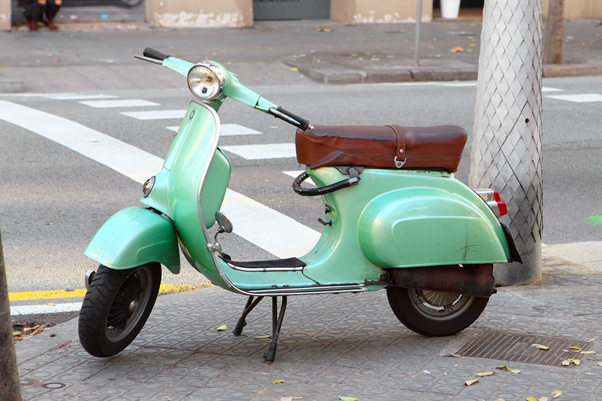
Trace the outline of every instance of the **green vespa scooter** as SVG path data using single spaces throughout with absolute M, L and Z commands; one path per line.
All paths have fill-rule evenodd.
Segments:
M 454 334 L 469 326 L 479 317 L 494 291 L 493 264 L 520 260 L 508 229 L 497 220 L 507 209 L 495 190 L 472 190 L 454 177 L 467 137 L 466 132 L 458 126 L 416 127 L 386 126 L 382 127 L 318 126 L 275 105 L 241 84 L 236 76 L 212 60 L 194 64 L 147 48 L 139 59 L 165 66 L 187 77 L 189 89 L 198 100 L 191 102 L 159 173 L 144 183 L 142 202 L 146 207 L 128 207 L 113 216 L 101 227 L 84 253 L 100 264 L 99 270 L 86 274 L 87 291 L 79 317 L 79 337 L 84 348 L 94 356 L 109 357 L 125 349 L 139 333 L 151 312 L 159 290 L 162 264 L 176 275 L 180 270 L 179 248 L 192 266 L 217 286 L 249 297 L 233 334 L 240 335 L 250 312 L 264 297 L 272 297 L 273 321 L 272 342 L 264 355 L 265 361 L 273 361 L 289 295 L 359 292 L 386 289 L 391 308 L 400 321 L 410 329 L 423 335 L 442 336 Z M 324 204 L 323 233 L 311 251 L 297 258 L 240 262 L 231 260 L 216 240 L 219 234 L 232 232 L 233 225 L 220 210 L 231 175 L 231 163 L 217 145 L 220 134 L 219 108 L 226 98 L 230 98 L 296 126 L 297 159 L 307 168 L 293 183 L 293 190 L 303 196 L 321 196 Z M 301 185 L 310 176 L 317 188 L 306 188 Z M 217 223 L 218 229 L 213 238 L 208 231 Z M 277 297 L 282 300 L 278 311 Z

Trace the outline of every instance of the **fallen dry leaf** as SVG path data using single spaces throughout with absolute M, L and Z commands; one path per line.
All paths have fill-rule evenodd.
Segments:
M 267 339 L 271 338 L 271 335 L 263 335 L 261 336 L 257 336 L 254 338 L 259 339 Z
M 495 375 L 495 373 L 493 372 L 486 372 L 482 373 L 478 373 L 477 376 L 481 377 L 485 377 Z
M 590 342 L 594 342 L 595 340 L 595 338 L 591 338 L 593 339 L 588 340 L 588 344 Z
M 458 46 L 459 47 L 455 47 L 450 50 L 450 52 L 462 52 L 465 50 L 462 47 Z
M 293 67 L 292 66 L 291 71 L 298 71 L 298 68 L 297 67 Z
M 562 365 L 565 366 L 569 366 L 571 362 L 571 359 L 567 359 L 567 360 L 562 361 Z
M 543 397 L 540 397 L 539 401 L 548 401 L 549 399 L 549 397 L 545 396 L 541 396 Z
M 48 306 L 56 306 L 56 304 L 51 302 L 47 303 Z
M 592 375 L 592 373 L 588 372 L 582 372 L 587 375 Z
M 573 364 L 579 366 L 580 364 L 580 360 L 578 359 L 573 359 L 572 362 Z
M 471 379 L 473 380 L 469 380 L 465 382 L 466 387 L 467 386 L 470 386 L 474 384 L 479 382 L 479 380 L 477 379 Z
M 499 398 L 494 401 L 505 401 L 505 399 L 501 398 Z
M 318 27 L 317 30 L 320 32 L 331 32 L 334 30 L 327 28 Z
M 602 368 L 602 362 L 600 362 L 596 365 L 599 366 L 601 366 Z
M 227 325 L 223 325 L 219 327 L 218 326 L 217 331 L 225 331 L 227 329 Z
M 339 396 L 338 398 L 342 401 L 359 401 L 359 399 L 350 397 L 345 397 Z
M 274 384 L 278 384 L 283 383 L 286 381 L 282 379 L 278 379 L 280 380 L 275 380 L 271 383 Z
M 554 395 L 553 399 L 554 399 L 560 396 L 561 394 L 562 396 L 562 391 L 559 390 L 553 391 L 550 393 Z
M 544 345 L 538 344 L 534 344 L 532 345 L 541 350 L 549 350 L 549 347 Z
M 496 367 L 496 369 L 510 371 L 510 369 L 505 365 L 501 366 Z
M 521 371 L 517 369 L 516 369 L 509 370 L 512 372 L 510 373 L 519 374 L 521 373 Z
M 577 350 L 581 350 L 581 348 L 577 346 L 570 346 L 569 349 Z
M 526 400 L 529 401 L 536 401 L 538 400 L 534 397 L 527 397 Z
M 461 357 L 461 355 L 455 354 L 449 354 L 450 357 L 457 357 L 455 358 Z

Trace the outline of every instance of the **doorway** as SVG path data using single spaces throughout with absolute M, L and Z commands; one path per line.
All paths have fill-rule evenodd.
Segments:
M 460 9 L 459 13 L 458 20 L 482 20 L 482 15 L 484 4 L 484 0 L 461 0 L 460 5 Z M 441 18 L 441 11 L 440 0 L 433 0 L 433 20 L 440 21 L 445 21 L 446 19 Z
M 260 21 L 263 20 L 291 20 L 314 19 L 330 19 L 330 0 L 253 0 L 253 8 L 254 20 Z

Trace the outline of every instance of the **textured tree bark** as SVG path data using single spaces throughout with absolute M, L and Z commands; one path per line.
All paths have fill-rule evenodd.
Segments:
M 549 4 L 548 17 L 546 23 L 546 33 L 544 47 L 543 64 L 561 64 L 562 62 L 563 25 L 564 0 L 550 0 Z
M 542 21 L 541 0 L 486 0 L 483 15 L 475 113 L 472 143 L 469 183 L 472 188 L 492 188 L 498 190 L 508 206 L 508 215 L 502 218 L 502 222 L 508 222 L 523 263 L 496 265 L 493 272 L 497 283 L 504 285 L 535 282 L 541 280 L 542 205 L 542 155 L 541 148 L 542 126 Z
M 0 233 L 0 400 L 11 400 L 20 401 L 22 398 L 20 388 L 15 349 L 12 328 L 12 323 L 11 318 L 5 267 L 1 237 Z

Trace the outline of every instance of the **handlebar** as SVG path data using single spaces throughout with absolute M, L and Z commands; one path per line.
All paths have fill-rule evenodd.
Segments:
M 310 125 L 309 121 L 298 116 L 286 110 L 281 107 L 277 107 L 276 109 L 272 108 L 269 109 L 270 114 L 274 115 L 275 117 L 280 119 L 284 121 L 305 131 Z
M 148 47 L 144 50 L 143 54 L 146 58 L 147 57 L 162 61 L 169 57 L 171 57 L 170 56 L 160 52 L 156 50 L 149 47 Z

